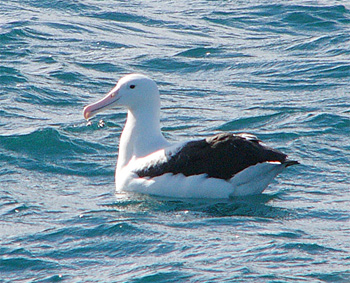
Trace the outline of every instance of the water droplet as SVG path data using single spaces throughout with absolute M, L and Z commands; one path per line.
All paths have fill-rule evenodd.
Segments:
M 101 128 L 105 126 L 105 122 L 101 119 L 98 124 L 98 127 Z

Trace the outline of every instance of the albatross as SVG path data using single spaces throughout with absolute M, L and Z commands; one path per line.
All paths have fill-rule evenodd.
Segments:
M 127 108 L 127 119 L 120 138 L 118 158 L 115 175 L 115 183 L 117 192 L 126 191 L 165 197 L 184 198 L 226 198 L 259 194 L 263 192 L 275 177 L 287 167 L 299 163 L 288 159 L 286 154 L 265 145 L 254 135 L 246 133 L 220 133 L 208 138 L 172 144 L 167 141 L 160 130 L 160 97 L 158 88 L 155 82 L 147 76 L 140 74 L 130 74 L 121 78 L 113 89 L 102 99 L 85 107 L 83 111 L 84 118 L 88 120 L 99 112 L 119 105 Z

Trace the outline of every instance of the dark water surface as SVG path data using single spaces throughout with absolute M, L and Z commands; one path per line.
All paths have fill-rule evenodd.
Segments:
M 0 262 L 0 282 L 350 282 L 350 90 L 350 5 L 347 1 L 95 1 L 9 0 L 0 4 Z M 121 76 L 132 72 L 144 73 L 157 80 L 162 96 L 162 130 L 169 140 L 174 141 L 203 137 L 222 131 L 245 131 L 253 133 L 270 145 L 282 150 L 301 163 L 280 175 L 261 196 L 219 201 L 162 199 L 114 192 L 114 174 L 119 138 L 126 116 L 124 109 L 111 110 L 93 120 L 88 127 L 82 116 L 83 106 L 103 96 Z

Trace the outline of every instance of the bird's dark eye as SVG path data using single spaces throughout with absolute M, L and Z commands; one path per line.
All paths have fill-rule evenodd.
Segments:
M 130 89 L 134 89 L 135 87 L 136 86 L 132 84 L 131 86 L 130 84 Z

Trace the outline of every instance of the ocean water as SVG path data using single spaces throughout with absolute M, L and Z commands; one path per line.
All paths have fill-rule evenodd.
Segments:
M 350 282 L 350 5 L 348 1 L 269 1 L 261 0 L 239 1 L 184 1 L 11 0 L 0 3 L 0 282 Z M 96 117 L 89 127 L 82 117 L 83 106 L 104 96 L 121 76 L 132 72 L 144 73 L 155 79 L 160 88 L 162 101 L 162 129 L 168 140 L 175 141 L 204 137 L 223 131 L 254 133 L 268 144 L 285 152 L 301 163 L 278 176 L 262 195 L 228 200 L 193 200 L 167 199 L 131 194 L 114 194 L 114 174 L 119 139 L 126 117 L 125 109 L 113 109 Z

